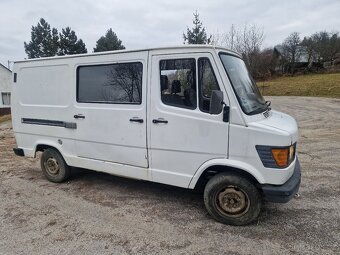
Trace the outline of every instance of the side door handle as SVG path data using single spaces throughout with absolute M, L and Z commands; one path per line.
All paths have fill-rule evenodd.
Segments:
M 168 121 L 162 118 L 157 118 L 159 119 L 154 119 L 151 121 L 155 124 L 163 123 L 166 124 L 168 123 Z
M 73 116 L 75 117 L 73 118 L 78 119 L 85 119 L 85 116 L 81 114 L 78 114 Z
M 137 117 L 133 117 L 135 118 L 131 118 L 130 121 L 131 122 L 143 123 L 144 121 L 144 120 Z

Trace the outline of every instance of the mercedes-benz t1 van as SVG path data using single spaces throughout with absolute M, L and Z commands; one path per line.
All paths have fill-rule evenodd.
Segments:
M 263 200 L 274 202 L 287 202 L 297 193 L 300 183 L 300 167 L 296 152 L 298 130 L 296 121 L 288 115 L 271 109 L 270 103 L 265 101 L 247 69 L 240 55 L 227 49 L 210 46 L 184 46 L 138 50 L 128 50 L 36 59 L 15 62 L 13 69 L 12 118 L 17 146 L 13 151 L 19 156 L 35 157 L 41 151 L 41 168 L 47 179 L 53 182 L 64 182 L 70 175 L 72 167 L 86 168 L 111 174 L 193 189 L 203 187 L 205 207 L 214 219 L 226 224 L 245 225 L 257 219 Z

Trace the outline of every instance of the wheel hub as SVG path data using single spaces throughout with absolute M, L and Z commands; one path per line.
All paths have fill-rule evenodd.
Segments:
M 247 195 L 241 190 L 235 187 L 227 187 L 219 192 L 217 196 L 217 202 L 218 208 L 223 214 L 227 214 L 228 216 L 232 216 L 237 217 L 242 215 L 248 211 L 249 207 L 249 199 Z
M 57 175 L 60 169 L 59 165 L 56 159 L 54 158 L 50 158 L 46 161 L 45 165 L 46 169 L 49 173 L 53 175 Z

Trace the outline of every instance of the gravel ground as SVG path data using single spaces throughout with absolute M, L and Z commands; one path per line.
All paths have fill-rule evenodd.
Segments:
M 0 254 L 168 254 L 340 254 L 340 100 L 331 99 L 284 97 L 271 97 L 273 108 L 289 113 L 297 119 L 300 129 L 300 139 L 298 145 L 298 152 L 302 169 L 301 196 L 285 204 L 265 204 L 258 222 L 244 227 L 238 227 L 223 225 L 211 219 L 205 210 L 201 194 L 193 191 L 141 181 L 137 181 L 84 170 L 76 170 L 69 182 L 61 184 L 50 183 L 43 177 L 38 160 L 13 156 L 12 148 L 15 142 L 9 121 L 0 125 Z

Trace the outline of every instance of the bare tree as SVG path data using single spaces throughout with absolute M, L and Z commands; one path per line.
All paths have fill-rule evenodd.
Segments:
M 230 28 L 229 32 L 225 32 L 221 33 L 217 32 L 216 33 L 212 35 L 212 44 L 218 46 L 222 46 L 228 48 L 228 49 L 236 51 L 236 40 L 237 34 L 238 34 L 234 25 L 233 23 Z
M 252 75 L 258 80 L 266 80 L 271 77 L 272 73 L 274 72 L 275 66 L 276 65 L 275 60 L 273 57 L 273 49 L 271 48 L 267 48 L 262 50 L 257 54 L 254 69 L 256 73 Z
M 245 25 L 242 31 L 237 37 L 237 39 L 236 50 L 242 54 L 245 61 L 250 68 L 251 69 L 255 64 L 256 60 L 256 56 L 260 51 L 264 38 L 264 33 L 262 29 L 257 27 L 256 25 Z
M 301 51 L 299 50 L 299 46 L 301 42 L 300 35 L 298 32 L 293 32 L 285 39 L 282 45 L 284 58 L 288 61 L 291 73 L 294 74 L 296 62 L 298 61 L 301 54 Z
M 325 31 L 321 31 L 321 32 L 314 33 L 310 38 L 313 44 L 315 50 L 318 54 L 318 58 L 319 62 L 333 61 L 337 53 L 340 52 L 340 38 L 338 34 L 338 32 L 334 32 L 330 33 Z
M 213 44 L 222 46 L 230 49 L 236 51 L 241 54 L 248 67 L 253 74 L 256 72 L 254 69 L 256 65 L 257 55 L 259 54 L 265 37 L 263 29 L 254 24 L 250 25 L 245 24 L 243 29 L 238 29 L 233 25 L 231 25 L 229 32 L 225 33 L 218 34 L 218 33 L 213 36 Z
M 307 54 L 308 68 L 309 69 L 311 69 L 314 61 L 318 60 L 319 56 L 316 51 L 316 46 L 312 38 L 310 37 L 304 37 L 304 38 L 301 43 L 302 44 L 300 45 L 304 47 Z

